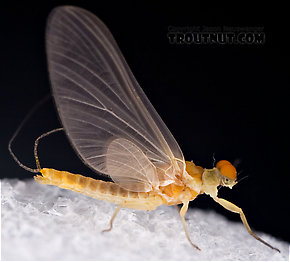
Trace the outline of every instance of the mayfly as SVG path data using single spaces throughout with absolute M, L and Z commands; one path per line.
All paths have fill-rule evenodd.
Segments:
M 134 77 L 109 30 L 98 18 L 91 13 L 81 8 L 70 6 L 56 7 L 50 14 L 47 25 L 46 42 L 49 72 L 54 100 L 63 126 L 40 136 L 35 143 L 35 156 L 37 168 L 32 170 L 20 163 L 11 150 L 11 144 L 13 137 L 9 144 L 9 149 L 13 157 L 20 165 L 28 170 L 39 174 L 34 177 L 37 182 L 56 186 L 78 192 L 91 197 L 116 203 L 118 207 L 111 218 L 109 231 L 112 227 L 114 219 L 121 207 L 144 210 L 153 210 L 162 204 L 169 205 L 175 205 L 182 204 L 180 214 L 186 237 L 195 248 L 200 249 L 190 240 L 185 221 L 185 216 L 189 203 L 202 193 L 208 194 L 215 201 L 228 210 L 239 214 L 244 225 L 250 234 L 258 240 L 272 249 L 279 250 L 264 241 L 252 231 L 241 208 L 226 200 L 218 197 L 218 187 L 223 186 L 231 188 L 236 184 L 237 173 L 235 168 L 229 161 L 223 160 L 219 161 L 213 169 L 206 169 L 184 160 L 183 154 L 175 139 L 150 102 Z M 52 133 L 64 129 L 73 147 L 84 163 L 97 172 L 109 176 L 113 182 L 108 182 L 49 168 L 41 168 L 37 154 L 37 146 L 40 139 Z

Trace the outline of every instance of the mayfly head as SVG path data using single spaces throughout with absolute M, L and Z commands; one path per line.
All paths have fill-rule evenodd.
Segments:
M 218 188 L 219 186 L 223 186 L 231 188 L 236 184 L 237 173 L 235 168 L 230 162 L 225 160 L 222 160 L 217 163 L 216 167 L 215 167 L 211 169 L 204 169 L 202 176 L 203 191 L 213 197 L 217 197 Z
M 221 178 L 220 185 L 222 186 L 229 187 L 230 189 L 235 185 L 237 184 L 237 180 L 236 182 L 237 177 L 237 173 L 236 169 L 229 161 L 225 160 L 222 160 L 217 163 L 216 168 L 219 170 Z

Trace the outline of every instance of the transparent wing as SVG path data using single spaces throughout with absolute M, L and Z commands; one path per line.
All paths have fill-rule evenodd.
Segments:
M 153 107 L 134 77 L 120 51 L 112 35 L 103 23 L 91 13 L 81 8 L 70 6 L 63 6 L 53 10 L 49 17 L 47 25 L 46 41 L 49 71 L 55 102 L 63 125 L 71 143 L 84 162 L 95 170 L 109 176 L 123 188 L 133 191 L 148 191 L 153 187 L 171 183 L 176 179 L 176 175 L 183 172 L 185 167 L 183 155 L 176 141 L 158 114 Z
M 136 145 L 128 140 L 121 138 L 119 138 L 114 140 L 109 144 L 107 152 L 108 158 L 107 156 L 106 166 L 108 173 L 113 177 L 115 182 L 122 185 L 126 183 L 126 188 L 131 188 L 137 191 L 148 191 L 152 190 L 152 185 L 156 185 L 158 182 L 156 174 L 156 169 L 153 164 Z

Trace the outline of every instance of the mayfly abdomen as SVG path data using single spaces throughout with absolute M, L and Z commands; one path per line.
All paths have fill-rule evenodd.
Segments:
M 53 185 L 57 186 L 61 188 L 67 189 L 95 198 L 115 203 L 125 207 L 144 210 L 152 210 L 159 206 L 163 204 L 163 199 L 158 195 L 151 192 L 134 192 L 126 190 L 122 188 L 116 184 L 111 182 L 107 182 L 76 174 L 74 174 L 64 171 L 59 171 L 54 169 L 45 168 L 41 169 L 41 174 L 33 177 L 38 182 L 44 184 Z

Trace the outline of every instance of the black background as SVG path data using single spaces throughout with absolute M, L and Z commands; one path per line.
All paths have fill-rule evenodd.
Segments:
M 193 160 L 196 164 L 209 168 L 213 166 L 213 153 L 217 160 L 224 159 L 240 163 L 237 167 L 241 177 L 250 176 L 232 189 L 220 189 L 220 195 L 242 207 L 250 224 L 255 230 L 259 230 L 289 241 L 289 179 L 288 138 L 289 134 L 288 117 L 289 57 L 287 34 L 289 27 L 287 23 L 286 6 L 268 6 L 256 4 L 218 5 L 183 2 L 159 2 L 158 7 L 155 2 L 93 1 L 40 1 L 36 3 L 25 1 L 1 6 L 0 15 L 1 39 L 0 43 L 1 67 L 1 147 L 0 151 L 1 177 L 28 179 L 32 178 L 32 174 L 20 168 L 8 154 L 7 145 L 11 136 L 31 107 L 50 92 L 45 53 L 45 30 L 46 18 L 53 7 L 64 4 L 77 5 L 91 11 L 104 21 L 113 34 L 134 74 L 147 95 L 177 140 L 187 160 Z M 234 26 L 245 27 L 262 26 L 266 35 L 266 43 L 262 45 L 171 45 L 167 38 L 168 26 Z M 33 148 L 35 137 L 61 125 L 51 99 L 35 113 L 14 142 L 13 149 L 22 162 L 29 166 L 34 167 Z M 74 152 L 64 134 L 60 133 L 46 138 L 40 143 L 39 154 L 42 166 L 79 173 L 93 177 L 97 177 L 90 169 L 83 165 Z M 194 207 L 215 210 L 232 220 L 239 221 L 239 215 L 229 213 L 212 201 L 209 197 L 202 195 L 190 204 Z

